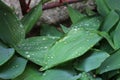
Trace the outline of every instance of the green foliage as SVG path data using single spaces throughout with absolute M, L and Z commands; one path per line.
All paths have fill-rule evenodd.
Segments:
M 30 31 L 37 21 L 42 14 L 42 4 L 40 2 L 38 5 L 33 8 L 32 7 L 32 11 L 31 9 L 30 12 L 23 17 L 21 21 L 24 27 L 25 31 L 25 33 L 28 33 Z
M 44 65 L 42 69 L 44 70 L 50 68 L 59 64 L 70 60 L 78 57 L 84 54 L 98 42 L 101 38 L 101 37 L 97 35 L 97 34 L 90 31 L 88 31 L 82 28 L 73 28 L 75 29 L 71 29 L 65 36 L 60 39 L 52 46 L 48 52 L 48 54 L 45 59 L 46 66 L 45 64 L 45 67 Z
M 12 80 L 40 80 L 42 75 L 42 74 L 43 73 L 38 71 L 36 66 L 32 65 L 28 65 L 25 70 L 22 74 L 23 75 L 21 75 L 14 79 Z
M 97 6 L 97 10 L 96 12 L 90 11 L 90 14 L 88 11 L 88 15 L 83 14 L 75 10 L 69 6 L 68 7 L 68 13 L 73 24 L 69 27 L 64 26 L 60 23 L 61 27 L 57 27 L 50 25 L 41 23 L 40 32 L 39 36 L 29 37 L 28 39 L 28 35 L 27 35 L 36 23 L 39 18 L 42 14 L 42 4 L 49 0 L 43 0 L 37 5 L 20 20 L 19 19 L 11 8 L 10 8 L 0 0 L 0 80 L 114 80 L 120 80 L 120 44 L 120 40 L 119 36 L 120 32 L 120 1 L 118 0 L 95 0 L 95 2 Z
M 32 61 L 37 64 L 42 65 L 46 64 L 42 61 L 44 61 L 44 55 L 45 57 L 47 53 L 49 48 L 51 47 L 56 40 L 57 38 L 58 40 L 58 38 L 43 36 L 39 36 L 41 37 L 35 37 L 29 38 L 25 40 L 21 41 L 22 42 L 17 45 L 19 46 L 16 46 L 16 49 L 19 54 Z
M 4 65 L 2 66 L 0 66 L 0 78 L 5 79 L 12 79 L 18 76 L 23 73 L 24 70 L 27 62 L 26 60 L 20 57 L 15 57 L 17 56 L 14 57 Z
M 7 6 L 0 0 L 0 39 L 4 41 L 2 42 L 6 42 L 4 43 L 11 45 L 9 46 L 14 46 L 15 45 L 23 39 L 24 39 L 25 35 L 24 29 L 23 26 L 20 21 L 10 8 Z
M 0 67 L 2 65 L 10 59 L 14 54 L 14 48 L 8 48 L 1 45 L 5 45 L 1 43 L 0 44 L 1 44 L 0 47 Z
M 92 70 L 97 69 L 108 56 L 109 58 L 109 54 L 105 52 L 101 51 L 96 51 L 94 52 L 90 55 L 86 57 L 82 57 L 84 58 L 75 63 L 75 68 L 78 70 L 88 72 Z M 91 63 L 95 63 L 96 64 L 91 64 Z

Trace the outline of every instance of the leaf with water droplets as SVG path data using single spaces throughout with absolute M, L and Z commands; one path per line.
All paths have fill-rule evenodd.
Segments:
M 45 63 L 43 61 L 46 54 L 48 50 L 58 38 L 45 36 L 41 36 L 39 37 L 35 37 L 29 38 L 20 42 L 18 45 L 17 47 L 16 45 L 16 49 L 19 54 L 25 57 L 35 63 L 39 65 L 44 65 Z
M 15 57 L 17 56 L 14 57 L 8 62 L 4 65 L 2 66 L 0 66 L 0 78 L 5 79 L 5 80 L 8 79 L 12 79 L 18 76 L 23 73 L 24 70 L 27 63 L 27 60 L 24 59 L 20 57 Z
M 3 44 L 0 42 L 0 66 L 7 62 L 14 55 L 14 49 L 13 48 L 7 48 L 7 47 L 2 46 Z M 1 45 L 2 44 L 2 45 Z
M 52 46 L 48 52 L 48 54 L 45 59 L 46 64 L 44 64 L 46 65 L 42 67 L 41 70 L 44 70 L 52 67 L 67 61 L 71 60 L 80 56 L 84 54 L 98 42 L 101 38 L 100 36 L 93 32 L 86 30 L 82 28 L 78 28 L 77 30 L 76 28 L 71 30 L 67 33 L 66 35 L 59 40 Z
M 113 70 L 120 69 L 120 50 L 119 50 L 113 54 L 105 60 L 99 68 L 98 71 L 100 74 Z
M 14 46 L 15 45 L 23 39 L 25 38 L 25 32 L 23 27 L 21 23 L 20 22 L 20 21 L 10 8 L 6 5 L 0 0 L 0 39 L 7 44 Z
M 86 57 L 83 57 L 83 59 L 78 59 L 80 60 L 75 63 L 75 68 L 80 71 L 83 71 L 88 72 L 95 69 L 99 67 L 106 58 L 109 57 L 109 54 L 103 51 L 96 51 L 94 52 L 90 55 Z M 93 63 L 95 64 L 92 64 Z
M 77 23 L 71 26 L 74 28 L 82 28 L 80 27 L 91 30 L 95 30 L 99 29 L 100 26 L 102 21 L 101 22 L 101 17 L 95 16 L 94 17 L 90 18 L 92 17 L 87 17 L 81 20 Z

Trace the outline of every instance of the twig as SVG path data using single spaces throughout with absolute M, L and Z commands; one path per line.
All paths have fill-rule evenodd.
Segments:
M 26 0 L 19 0 L 22 12 L 23 16 L 24 15 L 29 12 L 30 8 L 29 6 L 31 2 L 31 0 L 28 1 L 30 2 L 26 3 Z
M 55 2 L 47 3 L 43 5 L 43 10 L 49 9 L 57 7 L 62 6 L 66 4 L 69 4 L 79 2 L 83 0 L 60 0 L 60 2 Z
M 59 0 L 59 2 L 55 2 L 47 3 L 44 4 L 42 9 L 44 10 L 53 8 L 65 5 L 65 4 L 69 4 L 79 2 L 84 0 Z M 26 0 L 19 0 L 21 7 L 23 16 L 24 15 L 28 13 L 30 9 L 29 5 L 30 5 L 31 0 L 28 1 L 30 2 L 26 3 Z

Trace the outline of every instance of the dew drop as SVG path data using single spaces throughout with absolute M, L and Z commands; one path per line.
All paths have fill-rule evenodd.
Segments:
M 26 54 L 30 53 L 28 52 L 28 51 L 24 53 Z
M 42 38 L 42 40 L 46 40 L 46 38 Z
M 20 25 L 21 28 L 23 28 L 23 25 Z
M 53 59 L 53 57 L 50 58 Z
M 46 46 L 43 48 L 47 49 L 49 47 Z
M 43 76 L 47 75 L 45 74 L 44 72 Z
M 88 42 L 90 40 L 85 40 Z
M 30 58 L 30 55 L 27 55 L 27 58 Z

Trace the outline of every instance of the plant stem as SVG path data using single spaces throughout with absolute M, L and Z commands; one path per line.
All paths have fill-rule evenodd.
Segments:
M 55 2 L 47 3 L 43 5 L 43 10 L 49 9 L 57 7 L 62 6 L 66 4 L 69 4 L 79 2 L 83 0 L 60 0 L 60 2 Z
M 60 0 L 59 2 L 55 2 L 47 3 L 44 4 L 42 9 L 44 10 L 53 8 L 65 5 L 65 4 L 69 4 L 79 2 L 84 0 Z M 23 16 L 24 15 L 28 13 L 30 9 L 29 5 L 30 5 L 31 0 L 28 1 L 30 2 L 26 3 L 26 0 L 19 0 L 22 12 Z
M 27 14 L 30 9 L 29 4 L 30 6 L 31 0 L 28 1 L 30 2 L 26 3 L 26 0 L 19 0 L 22 12 L 23 15 Z

